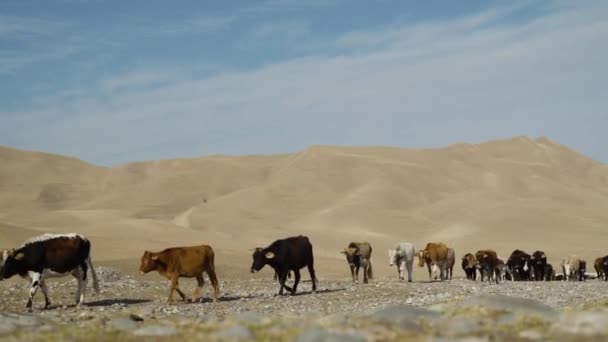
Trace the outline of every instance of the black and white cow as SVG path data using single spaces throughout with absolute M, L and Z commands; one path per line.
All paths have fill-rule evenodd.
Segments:
M 39 287 L 45 296 L 45 310 L 50 304 L 47 287 L 45 283 L 46 278 L 66 276 L 70 274 L 78 280 L 78 288 L 76 292 L 76 302 L 78 306 L 84 304 L 84 297 L 87 281 L 87 270 L 91 269 L 94 291 L 99 294 L 99 283 L 90 256 L 91 245 L 89 240 L 80 234 L 43 234 L 29 240 L 16 249 L 2 251 L 2 256 L 0 262 L 0 280 L 9 278 L 16 275 L 31 281 L 29 297 L 26 308 L 31 311 L 33 298 Z

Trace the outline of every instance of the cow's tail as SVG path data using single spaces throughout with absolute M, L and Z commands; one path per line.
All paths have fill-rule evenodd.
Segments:
M 96 294 L 99 294 L 100 291 L 98 278 L 91 259 L 90 256 L 87 259 L 87 263 L 90 269 L 92 277 L 93 283 L 93 287 Z
M 369 279 L 373 279 L 373 273 L 372 264 L 371 260 L 368 260 L 368 277 Z

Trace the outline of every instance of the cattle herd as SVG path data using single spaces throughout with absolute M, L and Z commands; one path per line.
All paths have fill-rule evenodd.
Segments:
M 91 243 L 85 236 L 73 234 L 44 234 L 30 239 L 16 249 L 0 251 L 0 281 L 18 275 L 31 283 L 26 309 L 31 311 L 34 295 L 40 289 L 45 297 L 45 310 L 50 304 L 45 278 L 73 275 L 77 279 L 76 306 L 83 305 L 89 270 L 92 278 L 94 290 L 99 294 L 99 283 L 90 257 Z M 500 259 L 494 250 L 485 249 L 463 255 L 461 266 L 468 280 L 476 281 L 478 272 L 482 282 L 519 281 L 543 281 L 562 280 L 583 281 L 589 276 L 586 272 L 586 262 L 573 254 L 561 261 L 561 274 L 557 274 L 553 266 L 547 262 L 547 255 L 540 250 L 530 254 L 518 249 L 512 252 L 506 262 Z M 213 248 L 207 245 L 168 248 L 158 252 L 145 251 L 141 258 L 139 270 L 142 275 L 155 270 L 170 281 L 170 289 L 167 302 L 172 304 L 174 291 L 186 302 L 186 296 L 179 287 L 178 278 L 196 278 L 197 284 L 192 301 L 197 299 L 204 284 L 203 272 L 207 274 L 213 288 L 213 302 L 218 301 L 219 285 L 215 270 L 215 254 Z M 253 248 L 251 272 L 255 273 L 267 265 L 271 266 L 280 285 L 279 296 L 286 290 L 295 295 L 301 277 L 300 270 L 307 267 L 312 283 L 312 292 L 316 293 L 317 281 L 314 266 L 313 247 L 307 236 L 300 235 L 277 240 L 266 247 Z M 451 280 L 455 259 L 455 250 L 442 243 L 428 243 L 425 248 L 417 251 L 411 243 L 403 242 L 388 250 L 389 265 L 397 267 L 399 279 L 404 280 L 406 270 L 408 282 L 412 282 L 414 259 L 418 256 L 418 266 L 423 268 L 426 263 L 430 280 Z M 350 269 L 353 283 L 358 283 L 360 270 L 362 270 L 364 284 L 373 279 L 372 260 L 372 245 L 368 242 L 352 242 L 339 253 L 344 254 Z M 595 276 L 608 282 L 608 255 L 594 260 Z M 294 282 L 290 288 L 285 282 L 293 272 Z

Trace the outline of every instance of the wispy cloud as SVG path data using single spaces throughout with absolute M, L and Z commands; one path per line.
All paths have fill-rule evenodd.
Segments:
M 193 78 L 151 69 L 148 74 L 118 74 L 96 86 L 100 89 L 122 89 L 125 85 L 136 84 L 138 89 L 126 88 L 107 97 L 93 92 L 67 103 L 50 104 L 34 114 L 14 115 L 11 124 L 27 126 L 28 130 L 10 132 L 2 125 L 0 136 L 13 145 L 47 149 L 80 156 L 99 163 L 214 153 L 268 153 L 295 150 L 314 143 L 343 144 L 374 144 L 420 146 L 438 145 L 461 141 L 476 141 L 517 134 L 548 135 L 575 147 L 588 150 L 608 161 L 608 156 L 596 146 L 606 146 L 598 119 L 608 107 L 608 98 L 603 94 L 608 73 L 608 48 L 604 41 L 608 33 L 608 24 L 599 13 L 608 13 L 602 2 L 580 4 L 573 8 L 557 8 L 525 21 L 510 24 L 500 20 L 506 13 L 492 11 L 459 19 L 390 27 L 348 34 L 327 44 L 336 49 L 349 49 L 358 53 L 331 55 L 322 50 L 310 55 L 244 71 L 223 72 L 204 78 Z M 46 117 L 45 125 L 37 124 L 38 117 Z M 276 32 L 269 27 L 262 36 Z M 139 87 L 147 84 L 160 84 L 153 87 Z
M 14 16 L 0 14 L 0 38 L 5 39 L 12 39 L 20 35 L 44 35 L 42 36 L 50 35 L 59 30 L 64 30 L 72 27 L 68 23 L 64 23 L 32 17 Z
M 144 26 L 141 31 L 147 34 L 154 35 L 174 35 L 200 33 L 208 33 L 223 30 L 229 28 L 236 20 L 238 16 L 231 15 L 227 16 L 198 16 L 190 18 L 178 23 L 171 23 L 158 25 L 156 24 L 152 24 L 148 26 Z

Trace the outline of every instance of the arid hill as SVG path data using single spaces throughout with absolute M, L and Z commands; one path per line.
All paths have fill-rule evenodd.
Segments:
M 208 243 L 216 249 L 218 263 L 224 275 L 241 275 L 249 269 L 251 248 L 268 244 L 275 239 L 298 234 L 308 235 L 314 244 L 320 277 L 346 277 L 346 265 L 338 251 L 352 240 L 369 240 L 374 248 L 373 257 L 377 274 L 393 274 L 387 264 L 386 249 L 399 241 L 411 241 L 418 248 L 430 241 L 443 241 L 456 249 L 457 257 L 480 248 L 495 248 L 504 259 L 517 247 L 532 252 L 537 249 L 545 250 L 554 266 L 569 253 L 578 254 L 590 261 L 597 256 L 608 254 L 605 238 L 608 226 L 608 166 L 545 138 L 516 137 L 512 139 L 475 144 L 458 144 L 436 149 L 404 149 L 398 148 L 313 146 L 298 153 L 264 156 L 212 156 L 199 158 L 138 162 L 110 168 L 100 167 L 72 158 L 0 147 L 0 248 L 19 245 L 26 238 L 44 231 L 85 233 L 94 242 L 94 259 L 122 265 L 124 269 L 133 271 L 144 249 L 159 249 L 174 245 Z M 455 275 L 462 273 L 457 263 Z

